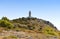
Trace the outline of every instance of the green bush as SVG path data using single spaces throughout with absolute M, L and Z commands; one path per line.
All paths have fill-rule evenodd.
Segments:
M 8 21 L 10 20 L 6 17 L 2 17 L 1 21 L 2 20 L 4 20 Z
M 5 20 L 0 20 L 0 25 L 1 27 L 5 27 L 9 29 L 12 29 L 14 27 L 13 24 Z

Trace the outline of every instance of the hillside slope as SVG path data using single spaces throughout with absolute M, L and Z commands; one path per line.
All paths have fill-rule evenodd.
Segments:
M 24 18 L 24 17 L 16 19 L 10 20 L 8 18 L 4 17 L 0 20 L 0 36 L 2 36 L 2 38 L 0 39 L 5 39 L 3 38 L 9 39 L 7 38 L 11 39 L 15 38 L 13 39 L 60 39 L 59 36 L 60 38 L 60 31 L 58 30 L 57 29 L 51 22 L 43 20 L 44 19 L 32 18 Z M 6 35 L 6 33 L 7 33 L 7 34 Z

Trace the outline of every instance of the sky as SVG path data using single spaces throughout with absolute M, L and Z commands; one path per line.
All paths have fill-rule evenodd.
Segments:
M 59 31 L 60 29 L 60 17 L 59 19 L 60 15 L 60 0 L 0 0 L 0 19 L 4 16 L 8 17 L 9 19 L 13 19 L 21 17 L 28 17 L 29 10 L 31 10 L 32 16 L 32 17 L 36 17 L 42 19 L 49 21 L 54 24 L 54 27 L 55 25 L 58 29 Z

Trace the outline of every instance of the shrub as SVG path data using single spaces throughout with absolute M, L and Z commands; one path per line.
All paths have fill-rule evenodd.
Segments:
M 51 32 L 53 33 L 48 32 L 48 34 L 53 35 L 55 35 L 55 33 Z
M 3 37 L 3 39 L 17 39 L 17 37 L 15 36 L 6 36 L 8 37 Z
M 28 29 L 31 30 L 35 29 L 35 27 L 33 26 L 27 26 Z
M 17 37 L 15 36 L 10 36 L 8 37 L 17 39 Z
M 0 20 L 0 25 L 1 27 L 5 27 L 9 29 L 12 29 L 14 27 L 13 24 L 5 20 Z
M 25 20 L 24 16 L 23 18 L 22 16 L 22 20 Z
M 8 21 L 10 20 L 6 17 L 2 17 L 1 21 L 2 20 L 6 20 Z

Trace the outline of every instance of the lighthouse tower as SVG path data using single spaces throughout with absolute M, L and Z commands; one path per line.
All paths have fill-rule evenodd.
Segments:
M 31 18 L 31 11 L 29 11 L 29 18 Z

